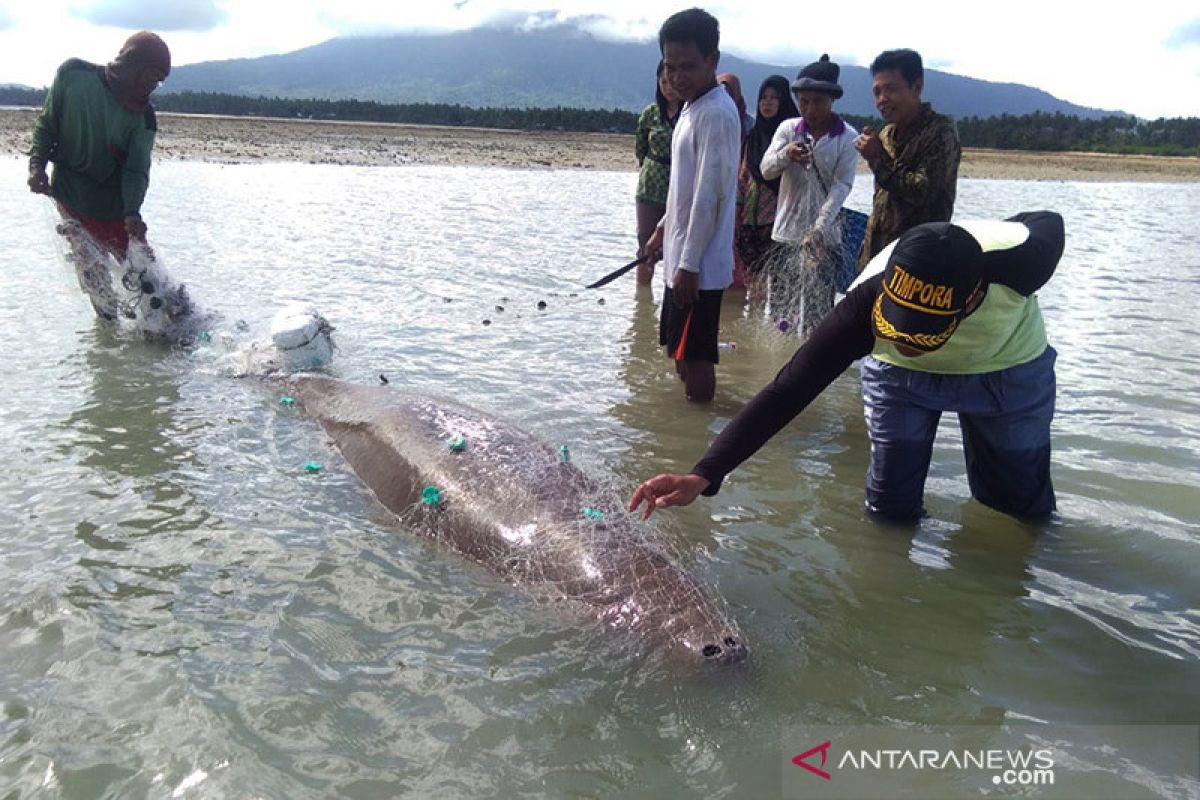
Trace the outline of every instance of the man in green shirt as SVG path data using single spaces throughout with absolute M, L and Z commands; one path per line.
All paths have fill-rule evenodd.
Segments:
M 129 37 L 114 61 L 102 66 L 72 58 L 60 66 L 35 125 L 30 153 L 28 185 L 32 192 L 54 197 L 65 220 L 77 223 L 101 246 L 121 261 L 126 257 L 130 238 L 144 242 L 147 228 L 139 213 L 148 187 L 151 156 L 157 125 L 149 96 L 169 74 L 171 63 L 168 47 L 156 34 L 144 31 Z M 112 309 L 96 307 L 101 316 L 111 316 Z M 46 164 L 54 163 L 53 176 L 47 176 Z M 72 241 L 77 257 L 82 254 Z

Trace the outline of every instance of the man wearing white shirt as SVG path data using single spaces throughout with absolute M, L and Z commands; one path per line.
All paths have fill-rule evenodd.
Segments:
M 733 275 L 733 242 L 742 126 L 735 103 L 717 81 L 719 30 L 717 19 L 695 7 L 669 17 L 658 32 L 665 73 L 672 86 L 685 101 L 672 139 L 672 163 L 666 214 L 645 248 L 651 263 L 664 260 L 665 287 L 659 340 L 668 350 L 685 385 L 686 399 L 708 403 L 715 394 L 715 370 L 721 298 Z
M 798 317 L 800 334 L 806 338 L 833 308 L 838 265 L 841 260 L 841 230 L 838 213 L 852 189 L 858 160 L 855 143 L 858 132 L 831 109 L 834 102 L 844 94 L 838 82 L 840 67 L 825 55 L 802 69 L 792 87 L 801 116 L 781 122 L 760 166 L 764 179 L 782 178 L 772 238 L 777 242 L 800 245 L 803 257 L 797 253 L 778 264 L 770 279 L 772 306 L 782 309 L 784 317 Z

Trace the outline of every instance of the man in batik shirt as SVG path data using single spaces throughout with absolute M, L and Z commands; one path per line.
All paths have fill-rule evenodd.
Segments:
M 866 126 L 854 144 L 874 173 L 875 185 L 872 211 L 857 262 L 860 270 L 881 250 L 907 230 L 922 223 L 950 221 L 953 211 L 961 148 L 954 120 L 933 110 L 930 104 L 921 102 L 923 86 L 923 67 L 920 55 L 912 49 L 885 51 L 871 65 L 875 103 L 886 124 L 879 133 Z

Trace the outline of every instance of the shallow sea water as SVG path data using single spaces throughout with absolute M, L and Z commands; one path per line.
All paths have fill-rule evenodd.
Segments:
M 1196 298 L 1200 285 L 1200 200 L 1195 186 L 961 181 L 958 217 L 1002 216 L 1044 206 L 1064 213 L 1070 240 L 1059 272 L 1041 296 L 1051 340 L 1059 352 L 1053 471 L 1061 511 L 1055 523 L 1031 529 L 969 501 L 956 423 L 944 420 L 927 489 L 928 519 L 914 531 L 879 527 L 861 513 L 866 437 L 853 369 L 730 479 L 719 496 L 664 515 L 657 534 L 741 626 L 753 654 L 732 670 L 671 668 L 572 609 L 546 604 L 462 558 L 404 532 L 368 495 L 313 422 L 280 406 L 269 386 L 227 377 L 213 349 L 171 350 L 98 323 L 58 250 L 50 205 L 24 191 L 21 160 L 0 159 L 0 319 L 5 329 L 5 395 L 0 411 L 0 789 L 5 797 L 315 797 L 462 796 L 780 797 L 784 758 L 807 747 L 791 732 L 824 725 L 1195 724 L 1200 720 L 1200 361 Z M 458 168 L 375 168 L 159 163 L 145 212 L 159 257 L 236 338 L 264 337 L 273 312 L 287 301 L 311 301 L 336 326 L 336 373 L 347 380 L 390 383 L 462 400 L 570 449 L 576 462 L 623 493 L 651 473 L 688 468 L 725 423 L 787 360 L 796 344 L 730 296 L 724 310 L 718 398 L 711 407 L 689 407 L 656 341 L 660 286 L 636 292 L 630 276 L 595 293 L 580 287 L 633 257 L 633 174 Z M 1099 764 L 1096 787 L 1127 796 L 1196 796 L 1185 774 Z M 865 209 L 869 188 L 863 180 L 850 204 Z

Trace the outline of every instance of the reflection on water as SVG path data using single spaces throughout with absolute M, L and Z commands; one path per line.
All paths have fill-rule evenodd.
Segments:
M 0 783 L 32 796 L 47 785 L 63 796 L 271 796 L 778 796 L 784 731 L 794 724 L 1195 723 L 1200 629 L 1195 571 L 1200 552 L 1200 363 L 1190 287 L 1200 285 L 1195 187 L 962 181 L 959 216 L 992 216 L 1049 206 L 1067 217 L 1068 253 L 1041 301 L 1059 358 L 1054 467 L 1061 519 L 1038 530 L 970 503 L 953 419 L 940 430 L 926 497 L 931 517 L 915 530 L 878 527 L 861 514 L 866 438 L 855 374 L 846 375 L 729 480 L 720 496 L 665 515 L 659 532 L 697 578 L 724 598 L 754 651 L 748 664 L 724 672 L 676 672 L 401 528 L 370 499 L 316 425 L 280 403 L 273 386 L 224 376 L 216 350 L 171 353 L 98 326 L 52 243 L 52 215 L 23 193 L 18 160 L 0 162 L 0 210 L 10 222 L 0 256 L 0 314 L 22 346 L 7 348 L 6 402 L 0 405 L 0 451 L 8 470 L 0 485 L 0 695 Z M 592 293 L 579 288 L 628 260 L 633 249 L 632 175 L 431 168 L 371 169 L 283 165 L 229 166 L 176 163 L 158 165 L 147 213 L 164 264 L 242 340 L 265 336 L 270 315 L 285 301 L 313 301 L 337 328 L 339 377 L 411 386 L 475 405 L 570 449 L 574 461 L 622 490 L 654 471 L 687 469 L 737 409 L 777 372 L 794 347 L 731 294 L 724 309 L 718 398 L 711 408 L 684 405 L 678 380 L 657 345 L 658 288 L 636 290 L 631 279 Z M 865 209 L 869 186 L 857 186 L 850 205 Z

